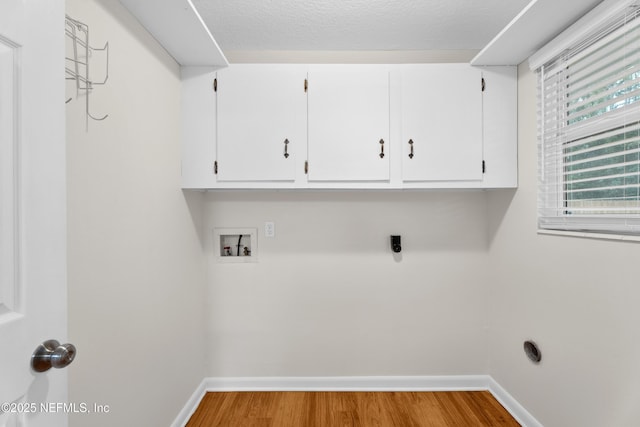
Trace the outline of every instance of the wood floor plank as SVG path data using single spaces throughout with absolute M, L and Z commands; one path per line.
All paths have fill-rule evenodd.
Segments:
M 447 423 L 442 411 L 442 408 L 437 398 L 437 393 L 412 393 L 412 408 L 418 419 L 422 422 L 421 426 L 428 427 L 436 427 L 447 426 Z
M 244 427 L 516 427 L 520 426 L 488 391 L 472 392 L 210 392 L 205 395 L 189 421 L 186 427 L 212 427 L 221 426 Z

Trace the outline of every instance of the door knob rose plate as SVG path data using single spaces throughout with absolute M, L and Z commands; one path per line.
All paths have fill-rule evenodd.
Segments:
M 32 354 L 31 363 L 32 369 L 36 372 L 44 372 L 52 368 L 60 369 L 69 365 L 74 359 L 76 355 L 76 349 L 74 345 L 68 343 L 64 344 L 60 344 L 57 340 L 47 340 L 38 346 Z

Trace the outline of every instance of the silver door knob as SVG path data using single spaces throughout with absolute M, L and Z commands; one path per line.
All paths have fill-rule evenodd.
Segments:
M 38 346 L 32 355 L 31 364 L 33 370 L 37 372 L 44 372 L 53 367 L 59 369 L 68 366 L 74 359 L 76 355 L 76 349 L 74 345 L 67 343 L 62 345 L 56 340 L 47 340 Z

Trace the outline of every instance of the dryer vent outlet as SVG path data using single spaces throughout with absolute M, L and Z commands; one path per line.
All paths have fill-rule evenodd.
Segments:
M 524 351 L 526 355 L 533 363 L 538 364 L 541 362 L 542 355 L 540 350 L 536 343 L 529 340 L 524 342 Z

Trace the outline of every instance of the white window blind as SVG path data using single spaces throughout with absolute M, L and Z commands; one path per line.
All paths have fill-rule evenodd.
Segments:
M 640 18 L 640 7 L 630 3 L 614 16 L 609 16 L 579 40 L 575 40 L 558 55 L 538 68 L 539 177 L 538 196 L 538 228 L 550 229 L 590 231 L 626 234 L 640 234 Z

